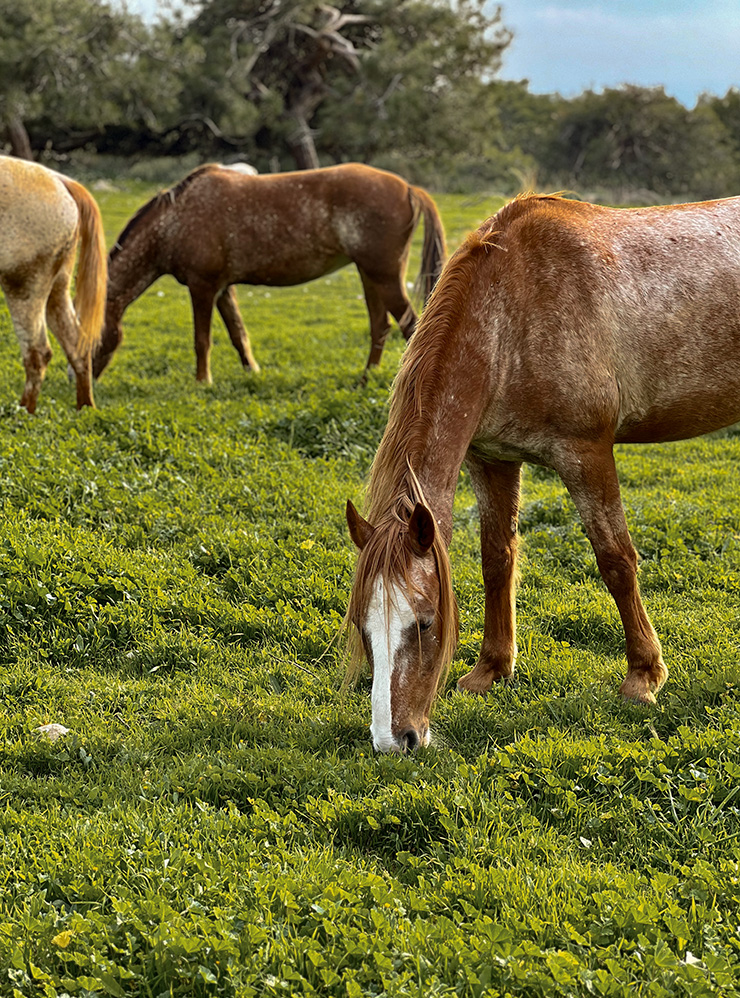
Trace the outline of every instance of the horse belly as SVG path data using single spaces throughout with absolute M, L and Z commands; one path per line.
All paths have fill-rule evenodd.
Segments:
M 659 442 L 692 438 L 730 425 L 740 420 L 740 372 L 736 370 L 725 370 L 722 377 L 699 379 L 695 377 L 683 378 L 680 374 L 669 383 L 655 384 L 653 392 L 640 399 L 631 398 L 622 402 L 618 424 L 615 431 L 615 441 L 626 443 Z M 620 394 L 624 393 L 620 384 Z
M 684 439 L 710 432 L 740 420 L 740 289 L 732 273 L 716 279 L 714 293 L 697 294 L 691 302 L 667 303 L 633 324 L 618 361 L 616 375 L 620 398 L 619 418 L 614 437 L 621 442 L 642 442 Z
M 295 286 L 318 279 L 347 265 L 351 261 L 336 239 L 322 232 L 321 226 L 311 230 L 296 223 L 288 238 L 284 232 L 274 237 L 266 237 L 265 231 L 251 235 L 241 235 L 227 247 L 227 267 L 232 276 L 230 283 L 241 283 L 270 286 Z
M 322 255 L 291 255 L 287 257 L 271 258 L 262 262 L 250 272 L 247 279 L 240 281 L 242 283 L 270 286 L 293 286 L 313 281 L 342 268 L 351 262 L 348 257 L 340 254 L 326 254 Z

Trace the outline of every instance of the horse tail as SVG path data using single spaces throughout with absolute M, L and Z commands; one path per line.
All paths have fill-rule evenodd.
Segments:
M 416 290 L 421 293 L 424 303 L 427 300 L 442 271 L 447 255 L 445 235 L 443 224 L 434 201 L 424 189 L 419 187 L 410 187 L 410 197 L 417 213 L 422 213 L 424 221 L 424 234 L 420 272 L 416 284 Z
M 85 187 L 65 176 L 62 182 L 76 202 L 79 215 L 80 248 L 76 282 L 75 307 L 80 328 L 77 346 L 79 353 L 84 356 L 90 353 L 100 340 L 105 310 L 107 282 L 107 256 L 102 219 L 97 203 Z

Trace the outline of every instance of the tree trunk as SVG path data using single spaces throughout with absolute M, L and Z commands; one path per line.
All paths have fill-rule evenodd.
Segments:
M 290 115 L 296 124 L 296 128 L 287 138 L 287 142 L 299 170 L 308 169 L 315 169 L 320 166 L 312 131 L 305 117 L 299 112 L 294 112 Z
M 29 160 L 33 160 L 33 154 L 28 133 L 23 122 L 19 116 L 13 115 L 6 120 L 6 130 L 12 153 L 16 157 Z

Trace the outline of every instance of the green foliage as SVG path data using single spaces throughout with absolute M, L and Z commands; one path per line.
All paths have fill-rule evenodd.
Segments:
M 740 439 L 733 430 L 687 443 L 619 449 L 618 460 L 629 522 L 642 557 L 642 591 L 663 643 L 671 678 L 654 711 L 621 702 L 616 691 L 624 668 L 622 629 L 568 497 L 552 474 L 528 469 L 523 492 L 519 683 L 477 700 L 453 692 L 454 681 L 477 657 L 483 622 L 477 514 L 465 474 L 457 492 L 452 558 L 461 614 L 461 639 L 449 685 L 434 711 L 435 744 L 412 757 L 375 757 L 370 744 L 368 684 L 342 695 L 340 630 L 355 561 L 343 519 L 345 499 L 361 500 L 363 482 L 386 419 L 388 391 L 403 348 L 396 331 L 366 389 L 354 388 L 367 352 L 367 321 L 358 277 L 348 270 L 294 289 L 239 288 L 262 374 L 246 376 L 216 319 L 212 388 L 195 385 L 188 295 L 172 280 L 161 280 L 126 313 L 124 344 L 96 389 L 99 410 L 77 412 L 58 348 L 34 418 L 15 406 L 23 372 L 7 312 L 0 312 L 0 840 L 0 995 L 35 996 L 455 996 L 728 996 L 737 995 L 740 947 L 740 717 L 737 658 L 740 569 L 736 476 Z M 448 196 L 438 199 L 452 246 L 501 202 Z M 110 242 L 152 189 L 100 194 Z M 71 729 L 54 743 L 33 732 L 50 721 Z
M 527 81 L 498 81 L 502 55 L 512 38 L 501 11 L 480 0 L 349 0 L 317 5 L 310 0 L 191 0 L 165 9 L 156 24 L 145 23 L 117 0 L 41 0 L 32 4 L 0 0 L 0 120 L 14 154 L 46 156 L 54 166 L 71 154 L 71 172 L 115 175 L 134 161 L 135 175 L 156 183 L 163 158 L 178 163 L 247 158 L 263 172 L 355 160 L 389 169 L 435 190 L 514 193 L 528 189 L 567 189 L 594 200 L 649 203 L 668 198 L 687 200 L 735 195 L 740 183 L 740 98 L 733 88 L 723 98 L 707 94 L 690 110 L 660 89 L 627 85 L 570 98 L 529 93 Z
M 625 86 L 598 94 L 588 92 L 561 106 L 555 131 L 551 135 L 546 161 L 552 176 L 561 176 L 581 187 L 603 184 L 610 170 L 615 179 L 611 186 L 620 185 L 626 190 L 644 188 L 659 195 L 676 194 L 715 197 L 736 186 L 738 165 L 731 152 L 727 135 L 714 114 L 702 105 L 692 113 L 662 90 Z M 713 165 L 706 169 L 707 160 Z
M 53 135 L 58 149 L 80 147 L 113 126 L 163 127 L 181 89 L 176 70 L 181 60 L 174 56 L 167 32 L 145 26 L 140 19 L 124 9 L 100 0 L 46 0 L 20 5 L 9 0 L 0 0 L 0 18 L 5 26 L 0 44 L 0 118 L 7 122 L 24 121 L 36 132 L 43 132 L 42 149 Z M 64 139 L 71 126 L 78 132 L 74 140 Z
M 489 13 L 479 0 L 446 3 L 411 0 L 401 4 L 378 0 L 373 3 L 357 3 L 354 8 L 368 15 L 368 25 L 357 27 L 353 34 L 358 51 L 362 52 L 360 85 L 351 79 L 337 81 L 336 98 L 323 106 L 317 120 L 321 144 L 332 157 L 372 162 L 409 174 L 418 181 L 442 187 L 457 163 L 486 160 L 492 150 L 492 134 L 497 131 L 494 106 L 484 99 L 484 82 L 499 71 L 502 53 L 512 37 L 501 24 L 500 9 Z

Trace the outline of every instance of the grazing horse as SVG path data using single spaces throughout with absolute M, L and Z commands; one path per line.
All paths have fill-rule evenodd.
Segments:
M 215 302 L 244 368 L 258 370 L 238 307 L 233 284 L 288 286 L 309 282 L 353 262 L 358 267 L 370 318 L 371 348 L 367 366 L 378 365 L 390 327 L 388 312 L 397 320 L 406 339 L 411 337 L 417 320 L 403 284 L 412 235 L 421 213 L 426 227 L 422 255 L 423 290 L 425 299 L 439 275 L 446 255 L 443 226 L 431 196 L 395 175 L 356 163 L 305 171 L 252 176 L 211 164 L 195 169 L 174 187 L 157 195 L 134 215 L 119 237 L 109 256 L 109 285 L 103 341 L 93 361 L 94 376 L 99 376 L 122 340 L 121 319 L 126 308 L 163 274 L 171 274 L 191 292 L 198 380 L 210 383 L 211 317 Z
M 51 353 L 46 327 L 47 322 L 63 349 L 76 378 L 77 407 L 94 406 L 91 371 L 91 352 L 99 339 L 104 313 L 106 285 L 106 250 L 100 213 L 95 201 L 86 189 L 74 181 L 38 164 L 0 155 L 0 281 L 21 348 L 26 377 L 25 387 L 20 404 L 33 414 Z M 69 293 L 78 242 L 80 249 L 74 308 Z
M 573 499 L 594 550 L 601 575 L 618 607 L 625 633 L 628 670 L 620 689 L 626 699 L 650 704 L 667 676 L 659 641 L 643 607 L 637 585 L 637 557 L 626 525 L 613 453 L 613 444 L 671 441 L 703 434 L 740 420 L 740 198 L 641 209 L 612 209 L 550 196 L 527 195 L 514 200 L 467 238 L 445 267 L 405 356 L 394 386 L 388 422 L 370 474 L 367 519 L 347 504 L 349 531 L 360 553 L 347 616 L 357 628 L 349 678 L 359 670 L 363 649 L 373 669 L 371 732 L 376 749 L 402 751 L 429 742 L 429 708 L 457 644 L 457 619 L 447 550 L 451 539 L 453 499 L 461 466 L 466 463 L 479 507 L 485 606 L 484 637 L 476 666 L 458 682 L 459 689 L 480 694 L 513 676 L 516 656 L 514 590 L 521 463 L 527 461 L 557 470 Z

